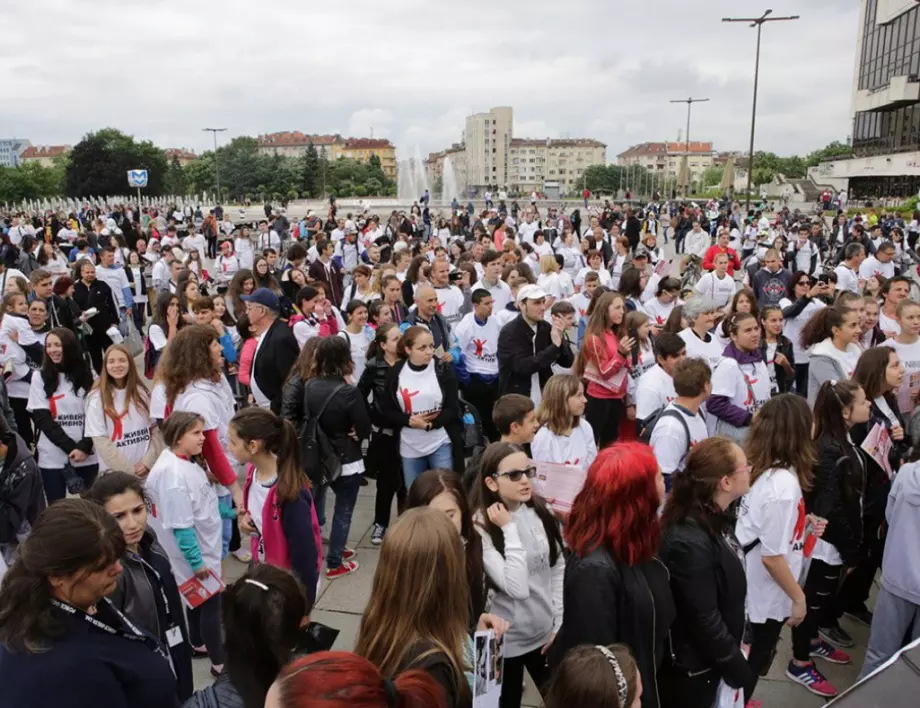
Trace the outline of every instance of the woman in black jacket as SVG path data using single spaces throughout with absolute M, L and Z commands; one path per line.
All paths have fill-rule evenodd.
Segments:
M 122 571 L 115 590 L 108 599 L 133 622 L 156 637 L 168 651 L 176 681 L 177 697 L 181 702 L 190 697 L 193 690 L 192 651 L 185 619 L 184 609 L 168 556 L 160 546 L 154 533 L 147 525 L 148 511 L 142 480 L 132 474 L 114 471 L 99 478 L 84 497 L 104 507 L 118 522 L 126 540 L 126 553 L 121 557 Z
M 399 448 L 405 485 L 408 489 L 416 478 L 429 469 L 438 468 L 452 469 L 460 473 L 463 469 L 462 421 L 458 385 L 451 366 L 437 359 L 434 354 L 434 339 L 426 326 L 414 325 L 405 331 L 398 345 L 400 354 L 404 359 L 387 370 L 385 395 L 381 397 L 381 412 L 387 426 L 397 431 L 399 436 Z
M 660 556 L 670 572 L 670 584 L 677 610 L 677 617 L 671 629 L 672 656 L 666 662 L 658 685 L 662 695 L 662 705 L 677 708 L 709 708 L 715 704 L 720 679 L 734 689 L 742 689 L 754 678 L 741 649 L 745 625 L 745 602 L 747 587 L 742 547 L 733 534 L 734 518 L 728 512 L 729 506 L 749 490 L 751 469 L 742 449 L 727 438 L 714 437 L 704 440 L 693 448 L 687 458 L 685 472 L 677 476 L 663 513 L 662 524 L 664 529 Z
M 281 415 L 300 429 L 309 419 L 315 419 L 336 453 L 341 464 L 341 474 L 331 481 L 324 478 L 319 470 L 306 470 L 314 484 L 314 501 L 320 527 L 325 525 L 325 497 L 330 487 L 335 494 L 335 508 L 330 531 L 330 538 L 326 561 L 326 578 L 333 579 L 358 570 L 358 563 L 352 560 L 356 553 L 345 546 L 364 468 L 361 441 L 370 438 L 371 423 L 365 402 L 357 387 L 347 383 L 346 378 L 352 375 L 354 367 L 349 344 L 341 337 L 326 337 L 319 340 L 313 356 L 312 377 L 305 383 L 297 372 L 283 388 Z
M 373 341 L 368 349 L 365 368 L 358 383 L 358 388 L 368 404 L 373 428 L 366 456 L 367 471 L 376 476 L 377 484 L 374 524 L 371 541 L 372 545 L 380 545 L 390 520 L 393 497 L 397 497 L 397 508 L 400 514 L 405 505 L 407 491 L 404 485 L 399 452 L 399 431 L 389 425 L 382 410 L 381 403 L 385 396 L 388 371 L 400 361 L 397 347 L 402 336 L 395 322 L 378 326 Z
M 665 493 L 664 480 L 654 455 L 647 445 L 632 442 L 615 444 L 602 450 L 589 470 L 584 488 L 588 492 L 577 495 L 566 523 L 564 537 L 571 552 L 566 562 L 563 596 L 563 624 L 549 651 L 550 667 L 558 666 L 570 648 L 584 644 L 607 646 L 616 643 L 626 644 L 633 651 L 643 681 L 641 708 L 660 708 L 658 673 L 667 650 L 669 631 L 676 614 L 666 567 L 657 557 L 660 534 L 657 512 Z
M 775 395 L 790 392 L 796 376 L 794 351 L 792 342 L 783 334 L 783 312 L 779 306 L 767 306 L 760 311 L 761 334 L 760 351 L 771 377 L 771 395 Z

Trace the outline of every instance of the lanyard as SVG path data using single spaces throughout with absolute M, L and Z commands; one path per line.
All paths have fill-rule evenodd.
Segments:
M 168 656 L 161 646 L 159 641 L 150 635 L 141 631 L 122 613 L 114 606 L 108 598 L 103 598 L 104 601 L 123 624 L 129 629 L 130 633 L 123 630 L 114 628 L 99 619 L 88 614 L 68 604 L 53 599 L 49 600 L 53 606 L 74 617 L 81 618 L 93 627 L 113 636 L 117 636 L 129 641 L 142 642 L 152 649 L 163 658 L 169 660 Z
M 175 624 L 172 620 L 172 613 L 169 601 L 164 589 L 161 576 L 155 568 L 139 555 L 129 551 L 126 554 L 129 558 L 138 562 L 147 570 L 153 574 L 156 580 L 157 585 L 163 604 L 166 617 L 166 628 L 169 629 Z

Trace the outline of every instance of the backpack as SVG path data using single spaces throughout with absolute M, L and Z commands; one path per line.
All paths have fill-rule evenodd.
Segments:
M 638 429 L 638 439 L 646 444 L 650 444 L 652 434 L 655 427 L 662 418 L 667 417 L 677 418 L 681 423 L 687 438 L 689 449 L 689 442 L 691 438 L 689 427 L 685 418 L 680 412 L 674 409 L 669 409 L 665 406 L 655 411 L 654 413 L 639 424 Z
M 342 471 L 342 463 L 340 455 L 323 429 L 319 421 L 327 406 L 337 393 L 345 387 L 345 382 L 336 386 L 327 396 L 315 414 L 310 413 L 307 394 L 309 383 L 304 390 L 304 412 L 305 420 L 299 432 L 300 444 L 302 458 L 301 463 L 314 486 L 327 485 L 339 478 Z

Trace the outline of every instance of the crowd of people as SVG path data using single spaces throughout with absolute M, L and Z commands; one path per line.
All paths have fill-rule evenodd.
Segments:
M 920 222 L 873 211 L 824 221 L 785 208 L 771 216 L 728 202 L 588 206 L 570 212 L 489 202 L 484 210 L 456 204 L 441 218 L 425 200 L 407 212 L 341 214 L 333 199 L 324 218 L 311 211 L 298 221 L 269 206 L 257 224 L 233 223 L 225 209 L 118 206 L 67 213 L 5 214 L 0 241 L 0 459 L 0 706 L 305 707 L 469 706 L 474 696 L 473 632 L 490 631 L 503 639 L 501 708 L 521 706 L 525 671 L 552 708 L 576 701 L 627 708 L 758 706 L 757 681 L 770 669 L 784 625 L 792 628 L 787 677 L 824 699 L 839 693 L 820 668 L 850 662 L 852 621 L 871 626 L 863 677 L 920 634 L 920 579 L 910 545 L 920 527 L 916 495 L 920 485 L 920 302 L 912 294 Z M 322 583 L 360 572 L 359 550 L 347 546 L 358 493 L 376 480 L 371 543 L 381 549 L 353 653 L 331 651 L 335 630 L 309 620 Z M 568 509 L 540 496 L 539 470 L 585 479 Z M 191 662 L 208 660 L 215 683 L 195 692 Z M 249 567 L 241 579 L 226 583 L 224 562 L 230 553 Z M 872 612 L 867 602 L 878 571 L 882 584 Z

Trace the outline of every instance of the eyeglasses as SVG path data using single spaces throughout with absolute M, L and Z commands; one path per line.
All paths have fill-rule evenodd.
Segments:
M 735 469 L 733 474 L 735 475 L 743 473 L 750 473 L 754 467 L 750 464 L 745 465 Z
M 522 470 L 514 470 L 498 473 L 491 475 L 496 478 L 501 477 L 507 477 L 512 482 L 519 482 L 524 475 L 529 479 L 535 477 L 537 471 L 535 466 L 531 466 Z

